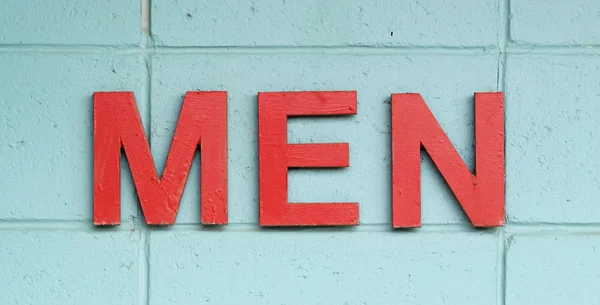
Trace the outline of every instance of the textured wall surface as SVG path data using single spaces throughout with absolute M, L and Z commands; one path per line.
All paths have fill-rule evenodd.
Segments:
M 600 121 L 600 2 L 593 0 L 543 0 L 301 1 L 296 0 L 216 1 L 203 0 L 51 1 L 0 1 L 0 271 L 0 304 L 497 304 L 599 304 L 600 206 L 600 140 L 595 137 Z M 216 228 L 199 225 L 199 161 L 194 160 L 175 225 L 165 229 L 145 226 L 125 156 L 122 163 L 122 225 L 96 229 L 92 224 L 92 95 L 94 91 L 134 91 L 158 171 L 162 171 L 185 91 L 193 90 L 228 90 L 229 225 Z M 422 157 L 422 229 L 391 230 L 390 93 L 420 92 L 470 169 L 474 167 L 473 132 L 473 92 L 502 90 L 505 94 L 506 148 L 506 226 L 496 229 L 474 230 L 427 154 Z M 331 170 L 294 170 L 289 177 L 289 201 L 359 201 L 361 225 L 355 228 L 301 229 L 261 229 L 258 224 L 257 91 L 358 90 L 358 114 L 350 117 L 290 119 L 288 134 L 290 142 L 350 142 L 350 168 Z

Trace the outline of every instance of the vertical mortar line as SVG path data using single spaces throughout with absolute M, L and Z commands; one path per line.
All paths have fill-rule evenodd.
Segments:
M 145 132 L 146 130 L 149 147 L 151 144 L 151 59 L 150 51 L 152 42 L 150 28 L 150 0 L 140 0 L 141 29 L 143 34 L 142 42 L 143 56 L 143 70 L 144 76 L 142 80 L 142 93 L 143 99 L 147 106 L 145 116 L 147 118 Z M 142 211 L 138 202 L 138 213 L 135 225 L 140 235 L 138 249 L 138 305 L 146 305 L 150 303 L 149 292 L 149 285 L 150 281 L 149 274 L 149 229 L 145 224 Z
M 139 232 L 138 257 L 137 256 L 138 264 L 138 300 L 137 304 L 144 305 L 149 303 L 149 296 L 148 285 L 149 281 L 148 244 L 148 229 L 146 228 L 142 219 L 141 211 L 139 211 L 138 216 L 136 222 L 136 228 Z
M 147 37 L 151 36 L 150 17 L 150 0 L 141 0 L 141 28 L 142 32 L 146 34 Z
M 497 294 L 497 298 L 496 305 L 505 305 L 506 287 L 506 252 L 507 248 L 506 243 L 506 233 L 503 226 L 498 230 L 497 239 L 497 259 L 496 266 Z
M 140 222 L 140 228 L 142 228 L 142 233 L 143 237 L 140 242 L 143 251 L 140 263 L 141 268 L 140 272 L 143 277 L 140 278 L 140 297 L 139 304 L 150 304 L 150 300 L 149 296 L 150 292 L 150 277 L 149 272 L 150 268 L 149 255 L 149 243 L 150 231 L 147 225 L 142 221 L 143 217 L 141 209 L 140 208 L 138 218 Z M 145 76 L 144 83 L 144 90 L 145 100 L 147 103 L 147 116 L 148 120 L 147 125 L 147 136 L 149 147 L 151 147 L 152 130 L 151 103 L 151 56 L 150 50 L 146 49 L 144 55 Z
M 506 101 L 506 83 L 507 61 L 507 49 L 510 39 L 510 0 L 498 0 L 499 20 L 498 45 L 499 49 L 498 66 L 498 91 L 504 92 L 504 112 L 506 113 L 507 104 Z M 506 305 L 506 275 L 507 271 L 506 258 L 507 251 L 506 230 L 504 226 L 499 229 L 498 240 L 497 275 L 497 305 Z M 504 130 L 504 155 L 506 161 L 506 138 L 505 127 Z M 506 180 L 506 171 L 505 173 L 505 182 Z M 505 208 L 505 216 L 506 214 L 506 206 Z
M 497 81 L 498 91 L 504 92 L 505 88 L 506 62 L 507 64 L 507 45 L 509 44 L 510 22 L 510 0 L 498 0 L 499 21 L 498 44 L 499 53 L 498 62 L 498 77 Z

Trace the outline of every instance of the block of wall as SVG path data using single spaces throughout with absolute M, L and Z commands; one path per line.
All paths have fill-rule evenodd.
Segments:
M 600 32 L 596 30 L 600 25 L 600 8 L 596 0 L 571 0 L 567 1 L 557 0 L 546 1 L 542 0 L 517 0 L 510 2 L 510 39 L 515 43 L 520 44 L 553 45 L 588 45 L 600 43 Z
M 33 0 L 25 1 L 0 1 L 0 44 L 63 44 L 70 45 L 74 44 L 85 45 L 131 45 L 138 44 L 141 38 L 140 21 L 140 0 L 103 1 Z
M 175 5 L 166 1 L 152 1 L 152 32 L 158 44 L 173 46 L 311 46 L 318 45 L 335 46 L 358 45 L 431 46 L 447 45 L 452 46 L 488 46 L 497 44 L 498 10 L 496 1 L 489 0 L 449 1 L 445 0 L 399 1 L 390 0 L 378 1 L 351 0 L 319 1 L 315 0 L 303 1 L 271 0 L 249 1 L 238 0 L 225 2 L 205 0 L 200 1 L 182 0 Z
M 129 232 L 86 232 L 54 230 L 50 231 L 12 231 L 0 230 L 0 263 L 0 303 L 5 304 L 137 304 L 137 244 L 140 234 Z
M 598 222 L 600 214 L 597 203 L 600 196 L 600 160 L 596 157 L 600 146 L 597 136 L 600 88 L 598 84 L 600 80 L 600 61 L 595 56 L 519 55 L 509 55 L 506 79 L 506 199 L 508 220 L 513 222 L 588 223 Z
M 143 74 L 143 59 L 137 55 L 91 55 L 27 53 L 21 54 L 5 53 L 0 55 L 1 70 L 0 77 L 0 153 L 2 157 L 0 181 L 0 220 L 92 220 L 93 171 L 93 91 L 134 91 L 138 97 L 138 106 L 143 118 L 147 113 L 146 101 L 141 93 Z M 137 201 L 127 163 L 122 162 L 122 179 L 121 196 L 124 219 L 137 214 Z
M 152 232 L 150 240 L 150 303 L 154 305 L 199 303 L 232 304 L 371 304 L 398 303 L 440 304 L 494 304 L 496 296 L 496 235 L 492 232 L 482 234 L 464 233 L 430 233 L 408 234 L 400 232 L 293 232 L 275 231 L 171 232 Z
M 597 271 L 598 267 L 598 251 L 600 251 L 600 239 L 597 234 L 561 234 L 556 232 L 552 234 L 540 235 L 518 235 L 511 238 L 507 252 L 506 295 L 506 304 L 522 305 L 535 303 L 560 305 L 593 303 L 600 299 L 600 292 L 597 288 L 600 277 Z

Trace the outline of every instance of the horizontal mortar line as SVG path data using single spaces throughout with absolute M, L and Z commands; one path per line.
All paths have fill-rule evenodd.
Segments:
M 186 47 L 130 45 L 121 46 L 101 45 L 0 45 L 0 53 L 89 53 L 134 54 L 202 54 L 217 55 L 240 54 L 311 54 L 341 54 L 374 55 L 433 54 L 478 54 L 499 53 L 497 46 L 468 46 L 464 47 L 442 46 L 208 46 Z
M 563 55 L 567 54 L 582 55 L 600 55 L 600 45 L 570 46 L 508 45 L 503 53 L 498 46 L 467 46 L 463 47 L 449 46 L 208 46 L 186 47 L 163 46 L 125 45 L 42 45 L 30 44 L 4 45 L 0 44 L 0 53 L 49 53 L 102 54 L 106 53 L 115 54 L 162 54 L 166 55 L 175 54 L 203 54 L 214 55 L 247 54 L 257 55 L 266 54 L 327 54 L 370 55 L 428 55 L 432 54 L 451 55 L 491 54 L 506 53 L 513 55 L 532 54 L 554 54 Z
M 44 219 L 24 218 L 4 218 L 0 220 L 0 224 L 7 223 L 18 223 L 22 224 L 33 223 L 37 224 L 38 223 L 57 224 L 55 223 L 72 224 L 87 224 L 93 221 L 90 219 Z
M 459 224 L 422 224 L 420 228 L 400 229 L 394 229 L 390 223 L 362 224 L 355 226 L 331 226 L 313 227 L 309 226 L 301 227 L 262 227 L 257 223 L 230 223 L 226 225 L 204 225 L 197 223 L 181 223 L 165 226 L 148 225 L 137 220 L 133 221 L 124 221 L 119 225 L 96 226 L 89 220 L 45 220 L 25 219 L 23 220 L 0 220 L 0 230 L 79 230 L 100 232 L 105 231 L 149 231 L 153 232 L 168 231 L 228 232 L 260 231 L 267 232 L 394 232 L 403 233 L 436 232 L 440 233 L 449 232 L 470 232 L 483 234 L 504 231 L 507 235 L 514 234 L 567 232 L 567 233 L 590 232 L 600 233 L 600 223 L 509 223 L 502 227 L 476 228 L 467 223 Z
M 585 43 L 577 44 L 546 44 L 524 43 L 515 43 L 509 41 L 506 48 L 518 48 L 529 49 L 533 48 L 540 49 L 581 49 L 596 48 L 600 48 L 600 44 L 583 44 Z
M 516 234 L 541 234 L 552 233 L 552 234 L 560 232 L 571 233 L 600 233 L 600 223 L 566 223 L 562 224 L 550 223 L 520 223 L 516 224 L 512 224 L 505 227 L 505 231 L 507 235 Z
M 366 231 L 371 232 L 395 231 L 399 232 L 404 231 L 408 232 L 429 231 L 443 232 L 468 231 L 472 231 L 476 230 L 472 226 L 464 224 L 424 224 L 421 228 L 401 229 L 393 229 L 391 223 L 383 224 L 363 224 L 356 226 L 331 226 L 313 227 L 309 226 L 301 227 L 262 227 L 257 223 L 230 223 L 226 225 L 204 225 L 197 223 L 177 223 L 167 226 L 147 225 L 138 221 L 124 221 L 119 225 L 113 225 L 97 226 L 93 224 L 91 220 L 39 220 L 27 219 L 25 220 L 0 220 L 0 230 L 7 229 L 29 229 L 33 230 L 40 229 L 73 229 L 118 231 L 136 229 L 134 230 L 167 231 L 171 230 L 178 231 L 204 231 L 208 232 L 215 231 L 233 232 L 250 231 L 285 231 L 289 232 L 300 231 L 354 232 Z M 495 227 L 490 229 L 484 229 L 479 231 L 491 230 L 495 230 Z
M 463 232 L 486 233 L 502 231 L 509 233 L 512 232 L 524 232 L 567 231 L 578 232 L 582 231 L 589 232 L 600 231 L 600 223 L 581 224 L 577 223 L 569 224 L 550 224 L 546 223 L 532 224 L 521 224 L 509 223 L 502 227 L 476 228 L 469 224 L 422 224 L 420 228 L 402 229 L 394 229 L 390 223 L 380 224 L 361 224 L 357 226 L 347 226 L 343 227 L 339 226 L 323 227 L 261 227 L 255 223 L 232 223 L 221 226 L 214 226 L 188 223 L 182 224 L 176 224 L 164 227 L 146 226 L 151 231 L 166 231 L 170 230 L 195 231 L 221 231 L 225 232 L 230 231 L 279 231 L 292 232 L 296 231 L 349 232 L 405 232 L 409 233 L 414 232 Z
M 136 230 L 140 225 L 131 221 L 123 221 L 121 225 L 115 226 L 94 226 L 91 220 L 44 220 L 24 219 L 22 220 L 0 220 L 0 230 L 67 230 L 71 231 L 75 230 L 80 231 L 126 231 Z
M 469 226 L 460 224 L 446 224 L 424 225 L 420 228 L 402 229 L 394 229 L 390 223 L 384 224 L 361 224 L 357 226 L 319 226 L 315 227 L 309 226 L 295 226 L 279 227 L 275 226 L 267 227 L 262 227 L 256 223 L 233 223 L 217 226 L 211 225 L 193 224 L 189 223 L 181 224 L 176 224 L 162 227 L 158 226 L 147 227 L 153 232 L 174 230 L 177 231 L 195 231 L 218 232 L 234 232 L 253 231 L 276 232 L 383 232 L 387 231 L 402 232 L 434 231 L 439 232 L 468 231 L 476 230 Z
M 149 50 L 140 45 L 62 45 L 37 45 L 33 44 L 29 45 L 25 44 L 5 45 L 0 44 L 0 53 L 65 53 L 72 54 L 70 53 L 81 54 L 101 54 L 105 53 L 116 54 L 138 54 L 147 52 Z
M 600 54 L 600 46 L 596 45 L 584 46 L 555 46 L 517 45 L 509 45 L 506 49 L 506 53 L 513 55 L 537 54 L 552 55 L 552 54 L 559 55 L 596 55 Z
M 357 226 L 303 227 L 262 227 L 256 223 L 232 223 L 221 226 L 215 226 L 189 223 L 181 224 L 176 224 L 162 227 L 158 226 L 144 226 L 151 231 L 166 231 L 171 230 L 194 231 L 279 231 L 292 232 L 296 231 L 349 232 L 383 232 L 390 231 L 402 233 L 403 232 L 466 232 L 482 233 L 497 232 L 501 230 L 508 232 L 530 232 L 555 231 L 571 231 L 575 232 L 584 231 L 600 231 L 600 223 L 588 224 L 548 224 L 544 223 L 536 224 L 508 224 L 502 227 L 476 228 L 469 224 L 423 224 L 420 228 L 402 229 L 394 229 L 390 223 L 380 224 L 361 224 Z
M 164 55 L 266 55 L 285 55 L 289 54 L 300 55 L 304 54 L 315 55 L 370 55 L 375 56 L 380 55 L 481 55 L 494 54 L 499 52 L 497 48 L 476 47 L 470 48 L 429 47 L 425 48 L 412 47 L 408 48 L 400 47 L 204 47 L 200 48 L 194 47 L 187 48 L 155 47 L 153 54 Z

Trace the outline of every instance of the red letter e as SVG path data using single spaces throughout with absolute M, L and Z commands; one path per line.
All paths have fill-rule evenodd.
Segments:
M 331 92 L 281 92 L 259 93 L 258 100 L 259 126 L 259 178 L 260 222 L 261 226 L 313 226 L 358 225 L 358 203 L 288 203 L 288 168 L 295 167 L 345 167 L 349 166 L 348 143 L 324 144 L 287 144 L 287 117 L 292 116 L 315 116 L 356 114 L 356 91 L 333 91 Z

